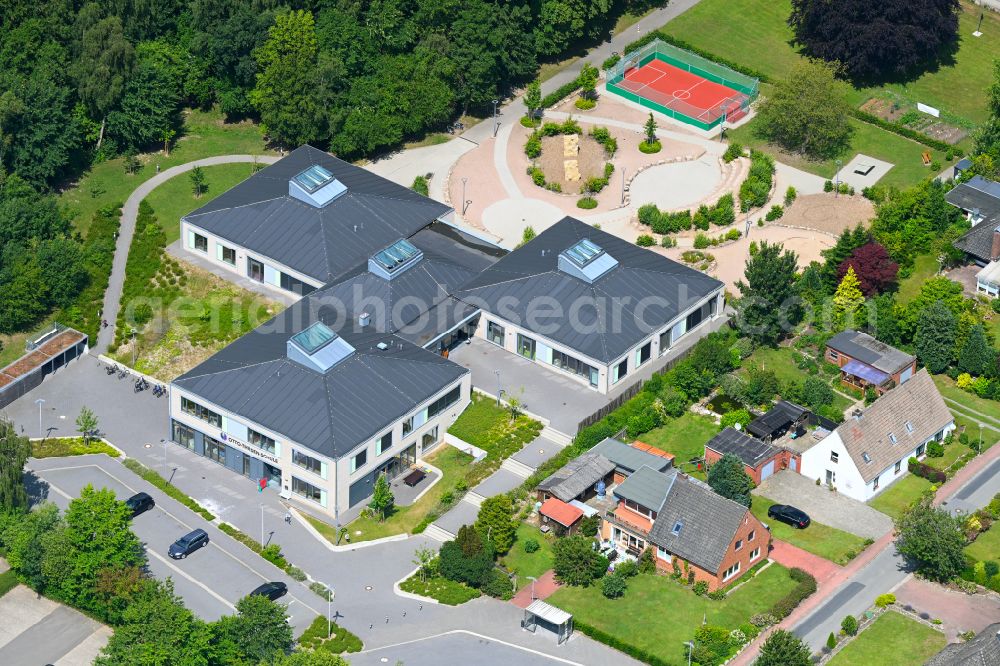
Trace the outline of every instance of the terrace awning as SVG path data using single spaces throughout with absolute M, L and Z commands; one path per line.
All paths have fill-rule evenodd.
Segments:
M 888 374 L 855 360 L 851 360 L 840 369 L 847 374 L 860 378 L 873 385 L 879 386 L 886 382 L 890 377 Z

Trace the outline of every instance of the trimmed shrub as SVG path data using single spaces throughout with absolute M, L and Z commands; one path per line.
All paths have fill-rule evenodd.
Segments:
M 786 208 L 791 205 L 797 197 L 797 191 L 793 186 L 789 186 L 786 191 L 784 198 L 784 204 Z
M 641 247 L 650 247 L 655 245 L 655 240 L 652 235 L 644 234 L 637 237 L 636 244 Z
M 841 622 L 841 628 L 844 634 L 851 636 L 855 636 L 858 631 L 858 620 L 852 615 L 846 615 Z
M 528 539 L 523 543 L 523 548 L 526 553 L 532 553 L 536 552 L 540 549 L 540 545 L 538 541 L 534 539 Z
M 617 573 L 606 576 L 602 579 L 601 589 L 603 596 L 609 599 L 615 599 L 623 596 L 627 588 L 627 584 L 624 576 Z
M 627 578 L 636 576 L 639 572 L 639 565 L 636 561 L 630 560 L 626 560 L 617 565 L 614 570 L 614 574 Z
M 584 196 L 579 199 L 576 204 L 578 208 L 584 209 L 588 210 L 596 208 L 598 204 L 597 200 L 592 197 L 588 196 Z
M 768 222 L 776 220 L 783 216 L 784 210 L 782 206 L 775 204 L 769 210 L 766 214 L 765 218 Z
M 885 593 L 877 597 L 875 601 L 875 605 L 880 608 L 883 608 L 896 603 L 896 596 L 891 593 Z
M 588 110 L 593 109 L 596 105 L 596 100 L 591 99 L 583 97 L 579 97 L 575 100 L 574 104 L 577 109 L 584 110 Z
M 525 144 L 524 152 L 530 158 L 534 159 L 540 156 L 542 151 L 541 136 L 536 132 L 530 135 Z
M 662 148 L 661 140 L 657 140 L 650 144 L 645 139 L 640 142 L 639 147 L 640 152 L 647 154 L 653 154 L 658 153 Z
M 429 196 L 429 186 L 428 179 L 422 175 L 417 175 L 411 187 L 412 190 L 424 196 Z
M 727 163 L 729 163 L 743 155 L 743 146 L 738 143 L 734 142 L 730 143 L 723 155 L 723 160 Z
M 916 475 L 929 480 L 938 485 L 943 484 L 947 479 L 945 472 L 936 469 L 924 463 L 919 462 L 916 458 L 910 458 L 908 462 L 908 471 Z
M 697 596 L 701 596 L 705 595 L 708 591 L 708 583 L 705 581 L 697 581 L 693 586 L 693 591 Z

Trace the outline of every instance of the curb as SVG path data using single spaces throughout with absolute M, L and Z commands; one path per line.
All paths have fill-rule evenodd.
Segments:
M 338 546 L 331 543 L 310 524 L 301 514 L 296 507 L 290 505 L 286 505 L 290 514 L 315 538 L 330 551 L 335 552 L 346 552 L 390 542 L 402 541 L 411 537 L 411 535 L 405 533 L 368 541 L 353 543 L 343 546 Z
M 438 605 L 443 605 L 438 600 L 420 595 L 401 590 L 400 584 L 410 578 L 418 572 L 420 568 L 418 566 L 401 579 L 393 583 L 393 590 L 396 595 L 422 602 Z

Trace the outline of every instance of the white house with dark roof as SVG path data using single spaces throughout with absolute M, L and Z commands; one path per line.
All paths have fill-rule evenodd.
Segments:
M 925 368 L 906 382 L 881 396 L 866 409 L 857 411 L 834 431 L 802 454 L 801 471 L 803 475 L 834 487 L 842 494 L 861 501 L 869 500 L 908 472 L 908 458 L 924 458 L 928 442 L 943 440 L 955 427 L 954 418 Z

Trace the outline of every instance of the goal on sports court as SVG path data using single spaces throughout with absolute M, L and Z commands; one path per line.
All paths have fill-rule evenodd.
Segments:
M 607 86 L 608 91 L 683 122 L 708 131 L 724 122 L 734 122 L 747 114 L 750 104 L 759 94 L 759 80 L 657 39 L 624 57 L 608 71 Z

